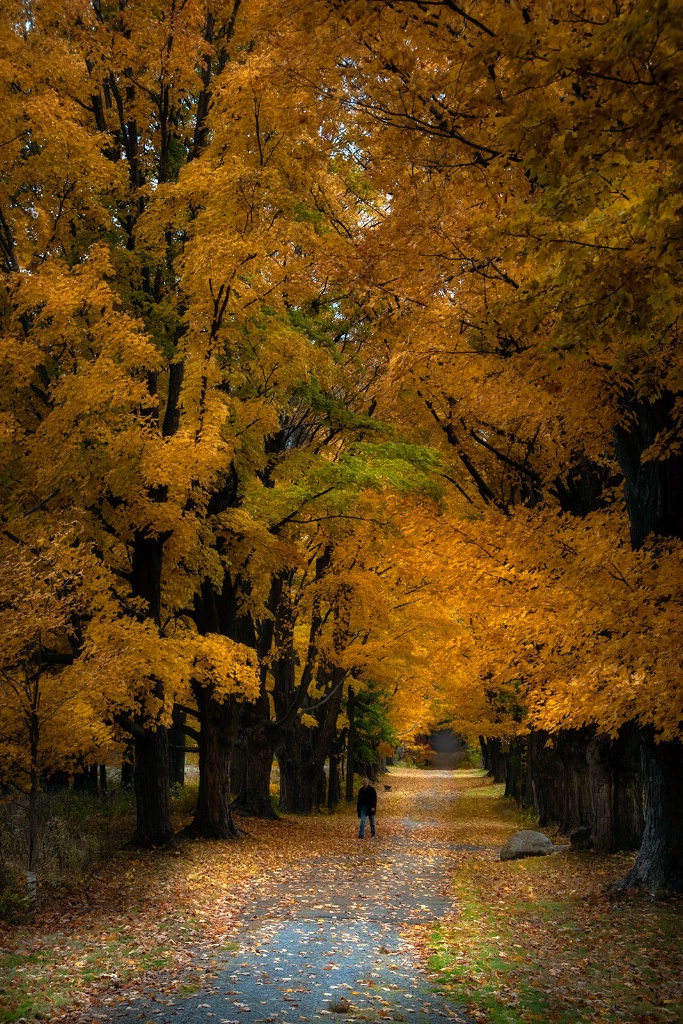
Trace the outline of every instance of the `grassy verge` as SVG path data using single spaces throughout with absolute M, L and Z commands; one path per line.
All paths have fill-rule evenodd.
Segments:
M 641 895 L 613 896 L 610 883 L 623 875 L 633 858 L 570 852 L 511 862 L 499 862 L 496 850 L 462 858 L 455 869 L 453 887 L 459 911 L 456 921 L 441 926 L 429 936 L 430 964 L 444 993 L 467 1006 L 474 1019 L 499 1024 L 610 1022 L 628 1024 L 666 1024 L 683 1019 L 683 906 L 680 901 L 664 901 Z M 485 785 L 462 795 L 457 805 L 456 832 L 473 842 L 498 844 L 504 832 L 530 826 L 500 794 L 502 787 Z
M 171 964 L 177 939 L 194 934 L 190 917 L 181 929 L 163 919 L 156 928 L 149 925 L 150 900 L 147 885 L 162 908 L 164 888 L 176 872 L 173 857 L 162 854 L 145 856 L 123 848 L 136 823 L 133 794 L 114 789 L 105 800 L 88 794 L 60 793 L 44 798 L 38 869 L 39 895 L 37 908 L 27 906 L 25 882 L 26 826 L 19 808 L 10 814 L 5 806 L 0 851 L 4 883 L 0 888 L 0 966 L 0 1021 L 54 1020 L 63 1008 L 78 1005 L 80 992 L 113 987 L 124 990 L 147 972 L 162 970 Z M 188 787 L 175 793 L 172 801 L 175 824 L 183 825 L 196 797 L 196 788 Z

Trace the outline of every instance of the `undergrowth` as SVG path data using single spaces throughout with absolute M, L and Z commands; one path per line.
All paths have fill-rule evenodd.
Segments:
M 39 902 L 67 892 L 79 886 L 97 868 L 119 851 L 135 828 L 135 801 L 132 791 L 113 787 L 104 796 L 70 790 L 40 794 L 38 814 L 39 822 L 36 873 L 38 877 Z M 28 847 L 28 823 L 26 802 L 21 796 L 0 802 L 0 921 L 17 921 L 31 912 L 26 895 L 26 870 Z M 172 813 L 179 826 L 185 824 L 196 803 L 197 784 L 173 788 L 171 801 Z

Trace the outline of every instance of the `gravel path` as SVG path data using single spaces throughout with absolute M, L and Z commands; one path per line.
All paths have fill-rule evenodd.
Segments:
M 195 992 L 155 998 L 152 993 L 133 1004 L 93 1012 L 96 1021 L 132 1024 L 142 1021 L 160 1024 L 290 1024 L 336 1020 L 421 1022 L 447 1019 L 467 1023 L 467 1015 L 435 994 L 414 948 L 402 934 L 405 925 L 430 924 L 455 912 L 448 893 L 448 862 L 456 848 L 450 841 L 446 810 L 456 798 L 449 772 L 423 772 L 418 791 L 411 796 L 411 817 L 391 817 L 391 797 L 380 802 L 376 839 L 358 840 L 348 855 L 303 859 L 272 875 L 272 897 L 257 898 L 230 948 L 212 965 L 205 987 Z M 353 829 L 355 820 L 345 817 L 339 819 L 341 828 Z M 405 816 L 406 800 L 401 800 L 401 809 Z

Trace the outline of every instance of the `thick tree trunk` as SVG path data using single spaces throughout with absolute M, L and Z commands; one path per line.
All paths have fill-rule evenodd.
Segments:
M 634 866 L 620 884 L 625 888 L 641 888 L 651 892 L 662 891 L 683 892 L 683 745 L 678 741 L 655 743 L 651 729 L 644 729 L 641 738 L 641 750 L 645 800 L 645 824 L 641 848 Z
M 343 683 L 345 672 L 335 667 L 331 673 L 328 695 L 325 702 L 317 711 L 318 727 L 312 730 L 300 724 L 298 716 L 294 717 L 283 731 L 282 742 L 278 749 L 281 777 L 281 788 L 280 809 L 293 813 L 310 813 L 320 807 L 325 800 L 326 782 L 324 766 L 336 728 L 337 718 L 341 704 Z
M 318 782 L 317 770 L 312 777 L 309 761 L 310 751 L 310 731 L 300 724 L 297 716 L 281 733 L 277 751 L 280 774 L 280 811 L 287 813 L 311 813 L 314 803 L 314 795 Z
M 553 736 L 540 732 L 531 737 L 528 747 L 528 760 L 534 804 L 541 826 L 552 822 L 557 824 L 564 833 L 576 827 L 590 827 L 592 823 L 592 802 L 586 750 L 591 735 L 591 729 L 563 731 Z
M 328 783 L 327 806 L 330 811 L 334 809 L 341 799 L 342 795 L 340 769 L 340 755 L 333 749 L 329 756 L 329 768 Z
M 170 814 L 168 760 L 168 734 L 166 729 L 160 726 L 155 730 L 146 730 L 135 738 L 135 755 L 134 782 L 137 815 L 136 830 L 128 845 L 143 847 L 162 847 L 176 844 Z
M 615 852 L 615 837 L 614 833 L 615 817 L 615 782 L 612 770 L 611 757 L 611 739 L 605 735 L 597 735 L 588 743 L 587 756 L 593 800 L 593 818 L 591 836 L 592 846 L 603 853 Z
M 516 738 L 510 741 L 509 747 L 506 756 L 505 796 L 519 800 L 521 791 L 523 776 L 522 771 L 523 767 L 524 747 L 524 741 Z
M 170 786 L 168 732 L 166 728 L 139 718 L 131 725 L 135 751 L 134 770 L 137 825 L 130 846 L 166 846 L 175 842 L 170 815 Z M 148 602 L 148 617 L 159 627 L 161 611 L 161 576 L 164 544 L 167 536 L 148 536 L 143 530 L 135 533 L 132 561 L 132 587 L 134 595 Z M 163 684 L 158 680 L 154 685 L 154 695 L 163 705 L 164 697 Z
M 122 755 L 121 764 L 120 785 L 122 790 L 131 790 L 134 786 L 134 758 L 132 748 L 127 747 Z
M 640 548 L 647 536 L 653 533 L 666 536 L 683 537 L 683 454 L 670 452 L 665 459 L 642 459 L 643 452 L 651 446 L 660 431 L 676 428 L 672 413 L 676 400 L 673 393 L 666 392 L 654 402 L 631 400 L 629 407 L 630 416 L 628 426 L 617 427 L 614 433 L 616 454 L 624 476 L 624 493 L 630 524 L 633 549 Z
M 199 684 L 193 684 L 193 691 L 201 716 L 201 727 L 198 740 L 199 754 L 199 789 L 195 817 L 186 831 L 191 834 L 212 839 L 222 839 L 235 838 L 238 834 L 231 815 L 230 772 L 230 740 L 234 710 L 231 699 L 220 703 L 214 699 L 210 689 Z
M 507 768 L 506 757 L 502 750 L 502 741 L 498 738 L 492 738 L 487 740 L 488 757 L 489 765 L 488 771 L 496 783 L 502 783 L 506 781 Z
M 605 853 L 610 853 L 626 849 L 637 849 L 641 842 L 643 827 L 642 794 L 642 777 L 639 748 L 634 741 L 632 729 L 624 729 L 615 741 L 601 733 L 590 740 L 587 747 L 587 754 L 592 800 L 592 843 L 595 849 Z
M 277 820 L 278 816 L 273 808 L 270 792 L 270 780 L 275 748 L 275 737 L 268 721 L 258 718 L 253 714 L 246 720 L 248 724 L 239 745 L 240 757 L 239 787 L 233 806 L 243 814 L 251 816 Z M 254 712 L 256 708 L 244 707 L 240 711 Z
M 615 788 L 615 850 L 635 850 L 641 846 L 644 829 L 644 812 L 642 760 L 640 752 L 640 731 L 635 723 L 627 723 L 620 731 L 618 742 L 614 750 L 613 767 L 617 782 Z

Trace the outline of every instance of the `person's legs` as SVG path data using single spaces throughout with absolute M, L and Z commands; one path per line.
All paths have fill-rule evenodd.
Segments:
M 367 813 L 367 809 L 365 807 L 361 807 L 360 815 L 360 823 L 359 838 L 364 838 L 365 825 Z
M 375 818 L 374 814 L 370 813 L 369 816 L 371 831 L 371 837 L 375 837 L 376 833 L 375 828 Z

